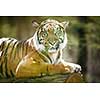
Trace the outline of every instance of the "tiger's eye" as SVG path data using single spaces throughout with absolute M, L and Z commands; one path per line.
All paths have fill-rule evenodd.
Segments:
M 64 42 L 63 41 L 63 39 L 61 38 L 59 38 L 60 43 Z
M 47 37 L 48 34 L 46 30 L 45 30 L 41 32 L 42 36 L 43 37 Z
M 47 33 L 43 33 L 43 35 L 41 36 L 46 37 L 47 35 Z
M 39 42 L 40 44 L 43 43 L 43 39 L 39 39 Z

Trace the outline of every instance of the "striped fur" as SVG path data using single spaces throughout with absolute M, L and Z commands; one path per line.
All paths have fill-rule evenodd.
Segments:
M 17 41 L 16 39 L 8 38 L 3 38 L 1 39 L 0 40 L 0 77 L 10 77 L 15 76 L 15 72 L 18 64 L 24 56 L 25 56 L 31 51 L 32 51 L 33 48 L 31 47 L 27 41 Z
M 65 30 L 65 28 L 62 23 L 57 22 L 59 21 L 51 20 L 45 20 L 47 21 L 43 21 L 37 29 L 34 35 L 34 36 L 27 40 L 23 41 L 19 41 L 15 39 L 11 38 L 1 38 L 0 41 L 0 76 L 1 78 L 18 77 L 32 77 L 40 75 L 42 72 L 42 74 L 47 73 L 51 73 L 72 72 L 76 70 L 76 69 L 80 70 L 82 68 L 78 65 L 74 64 L 65 62 L 62 58 L 62 49 L 66 46 L 67 42 L 67 38 Z

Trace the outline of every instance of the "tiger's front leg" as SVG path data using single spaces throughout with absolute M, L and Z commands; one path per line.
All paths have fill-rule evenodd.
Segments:
M 31 77 L 40 76 L 43 71 L 44 71 L 45 74 L 45 69 L 46 69 L 44 65 L 33 60 L 29 59 L 23 59 L 19 64 L 17 67 L 16 72 L 16 78 L 18 78 L 25 77 L 23 78 L 27 77 Z
M 23 59 L 19 64 L 17 67 L 16 72 L 16 78 L 27 77 L 33 77 L 37 76 L 46 75 L 47 74 L 48 75 L 60 73 L 69 73 L 70 71 L 69 67 L 66 66 L 66 67 L 62 64 L 50 64 L 43 62 L 40 63 L 35 61 L 36 60 L 34 60 L 30 58 L 25 58 L 27 59 Z

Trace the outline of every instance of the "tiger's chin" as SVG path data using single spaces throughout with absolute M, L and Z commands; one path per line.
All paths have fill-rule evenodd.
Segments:
M 39 52 L 44 51 L 48 53 L 54 53 L 58 51 L 59 49 L 60 48 L 56 48 L 52 47 L 48 49 L 45 49 L 47 48 L 43 45 L 38 45 L 38 51 L 41 51 Z
M 41 49 L 40 52 L 44 51 L 45 52 L 50 53 L 50 54 L 58 52 L 58 50 L 54 49 L 51 50 Z
M 54 53 L 58 51 L 58 49 L 52 49 L 47 51 L 49 52 L 47 53 Z

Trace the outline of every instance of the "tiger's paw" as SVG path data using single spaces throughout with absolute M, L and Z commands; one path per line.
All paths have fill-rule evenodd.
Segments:
M 71 66 L 71 73 L 76 72 L 80 73 L 81 71 L 82 70 L 80 65 L 71 63 L 70 68 Z
M 81 71 L 82 70 L 80 65 L 76 64 L 63 61 L 64 62 L 62 62 L 65 67 L 65 69 L 66 71 L 71 73 L 76 72 L 80 73 Z

